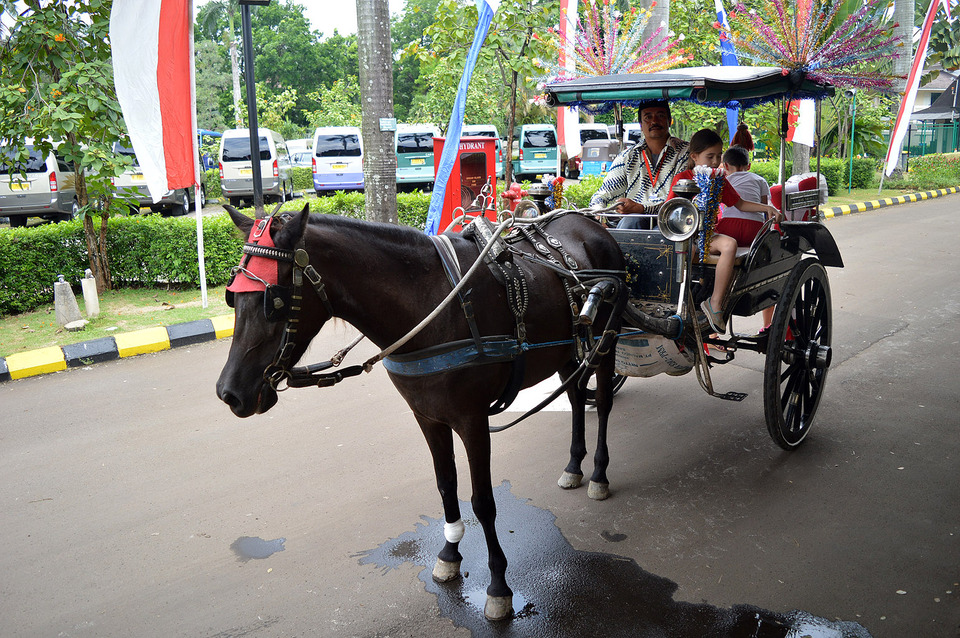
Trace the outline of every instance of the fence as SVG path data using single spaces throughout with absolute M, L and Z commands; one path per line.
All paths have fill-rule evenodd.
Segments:
M 910 157 L 914 157 L 937 153 L 948 153 L 960 151 L 960 120 L 949 121 L 917 121 L 911 122 L 904 140 L 903 149 L 909 152 Z

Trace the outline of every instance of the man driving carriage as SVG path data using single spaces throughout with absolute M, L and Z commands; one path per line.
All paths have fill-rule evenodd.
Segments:
M 663 99 L 641 103 L 637 110 L 644 140 L 618 155 L 599 190 L 591 197 L 590 206 L 597 208 L 606 208 L 618 201 L 617 213 L 631 215 L 652 212 L 655 206 L 665 201 L 675 176 L 686 168 L 689 156 L 688 143 L 672 136 L 669 129 L 672 118 L 668 102 Z M 619 228 L 639 228 L 644 219 L 624 216 L 619 223 Z

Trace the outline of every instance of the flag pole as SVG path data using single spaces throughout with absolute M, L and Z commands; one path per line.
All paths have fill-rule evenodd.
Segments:
M 208 303 L 202 217 L 202 186 L 197 118 L 196 95 L 195 38 L 193 3 L 187 3 L 188 11 L 188 17 L 191 31 L 189 41 L 191 117 L 191 135 L 193 151 L 194 169 L 194 196 L 196 219 L 197 251 L 202 307 L 207 309 Z

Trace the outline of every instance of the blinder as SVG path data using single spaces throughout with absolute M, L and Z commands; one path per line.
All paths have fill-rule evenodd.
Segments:
M 275 322 L 287 319 L 289 312 L 291 300 L 291 290 L 289 287 L 272 284 L 266 284 L 263 299 L 263 306 L 265 319 L 270 322 Z M 235 308 L 235 293 L 231 290 L 227 289 L 225 292 L 225 300 L 228 307 Z M 239 272 L 234 272 L 228 284 L 228 289 L 233 281 Z

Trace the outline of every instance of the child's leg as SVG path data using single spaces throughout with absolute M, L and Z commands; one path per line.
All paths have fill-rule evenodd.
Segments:
M 711 305 L 716 311 L 720 310 L 733 276 L 733 270 L 737 247 L 736 240 L 726 235 L 714 234 L 711 240 L 709 249 L 711 254 L 720 255 L 715 270 L 714 288 L 711 298 Z

